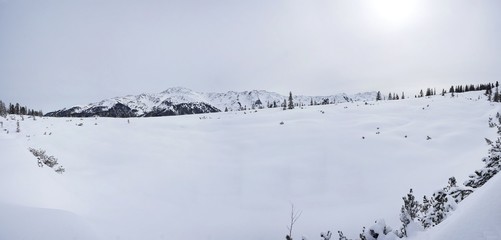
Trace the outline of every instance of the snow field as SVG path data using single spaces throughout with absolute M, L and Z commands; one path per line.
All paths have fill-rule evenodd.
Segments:
M 80 239 L 235 239 L 284 239 L 292 202 L 303 214 L 294 227 L 294 238 L 299 240 L 302 235 L 315 240 L 323 230 L 342 231 L 350 238 L 358 236 L 362 226 L 371 226 L 376 219 L 384 218 L 387 224 L 395 228 L 400 227 L 399 212 L 403 197 L 411 187 L 418 199 L 446 185 L 449 177 L 455 176 L 460 184 L 476 169 L 482 167 L 481 158 L 487 155 L 488 147 L 483 138 L 496 138 L 495 130 L 488 128 L 488 117 L 494 115 L 500 108 L 484 100 L 477 100 L 481 92 L 469 92 L 456 98 L 437 96 L 429 98 L 373 102 L 365 105 L 361 102 L 309 107 L 285 111 L 277 109 L 168 117 L 148 118 L 117 119 L 103 118 L 52 118 L 20 121 L 21 133 L 15 133 L 15 121 L 0 119 L 11 133 L 0 132 L 0 149 L 3 166 L 0 170 L 0 207 L 15 205 L 20 208 L 62 211 L 69 214 L 48 214 L 54 223 L 73 222 L 77 227 L 62 237 L 36 232 L 52 239 L 66 239 L 70 236 L 91 236 Z M 67 171 L 61 176 L 48 167 L 38 168 L 35 157 L 28 151 L 28 147 L 41 148 L 58 158 Z M 12 210 L 8 216 L 0 215 L 0 223 L 8 218 L 22 219 L 31 214 Z M 29 222 L 19 221 L 21 227 Z

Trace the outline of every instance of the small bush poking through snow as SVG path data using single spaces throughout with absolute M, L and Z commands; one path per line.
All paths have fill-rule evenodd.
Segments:
M 37 158 L 39 167 L 43 167 L 43 165 L 45 165 L 51 168 L 53 168 L 57 165 L 59 164 L 57 159 L 53 156 L 48 156 L 45 151 L 46 150 L 39 149 L 29 148 L 29 151 Z M 65 171 L 64 167 L 60 166 L 54 171 L 60 174 L 64 173 Z
M 332 238 L 332 233 L 329 231 L 327 231 L 327 233 L 322 232 L 320 235 L 323 240 L 330 240 L 331 236 Z M 342 232 L 340 235 L 341 237 Z

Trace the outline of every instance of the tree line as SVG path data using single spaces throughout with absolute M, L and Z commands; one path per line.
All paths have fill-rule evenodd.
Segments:
M 497 81 L 496 83 L 478 84 L 477 85 L 471 84 L 451 86 L 448 91 L 446 89 L 442 89 L 441 93 L 439 92 L 444 97 L 446 93 L 450 93 L 453 97 L 455 93 L 462 93 L 472 91 L 481 91 L 485 90 L 488 97 L 489 95 L 489 101 L 501 102 L 501 95 L 498 90 L 499 84 Z M 395 100 L 406 99 L 403 91 L 399 97 L 399 93 L 389 93 L 388 96 L 384 96 L 379 90 L 376 96 L 376 101 L 387 100 Z M 436 88 L 426 88 L 426 90 L 421 89 L 414 97 L 417 98 L 432 96 L 437 95 L 437 91 Z M 496 88 L 497 91 L 493 92 L 493 89 Z
M 26 106 L 22 106 L 18 103 L 13 104 L 9 102 L 8 108 L 7 106 L 4 102 L 0 100 L 0 116 L 4 117 L 8 114 L 24 115 L 39 116 L 43 116 L 43 113 L 41 109 L 37 111 L 33 109 L 31 109 Z

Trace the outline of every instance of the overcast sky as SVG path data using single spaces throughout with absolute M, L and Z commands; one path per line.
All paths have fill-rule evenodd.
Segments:
M 165 0 L 161 1 L 89 0 L 0 0 L 0 99 L 6 102 L 17 102 L 46 111 L 128 94 L 155 93 L 178 85 L 198 91 L 217 91 L 262 89 L 285 94 L 290 92 L 307 95 L 325 95 L 343 92 L 352 93 L 376 90 L 387 91 L 410 91 L 430 86 L 439 88 L 456 84 L 494 82 L 501 74 L 501 1 L 471 0 L 263 0 L 236 1 L 232 0 Z

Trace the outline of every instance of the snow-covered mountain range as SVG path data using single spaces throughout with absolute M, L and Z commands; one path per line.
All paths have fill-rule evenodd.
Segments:
M 130 95 L 123 97 L 117 97 L 86 105 L 76 106 L 47 113 L 46 116 L 61 117 L 90 117 L 94 116 L 109 117 L 143 117 L 162 116 L 179 115 L 228 111 L 234 111 L 261 108 L 280 107 L 288 97 L 276 93 L 263 90 L 256 90 L 239 92 L 231 91 L 224 93 L 208 93 L 198 92 L 185 88 L 179 87 L 175 87 L 156 94 L 150 94 Z M 368 92 L 349 95 L 345 93 L 327 96 L 311 96 L 293 95 L 293 102 L 298 106 L 302 105 L 321 104 L 330 104 L 355 101 L 368 101 L 375 100 L 376 96 L 376 92 Z

